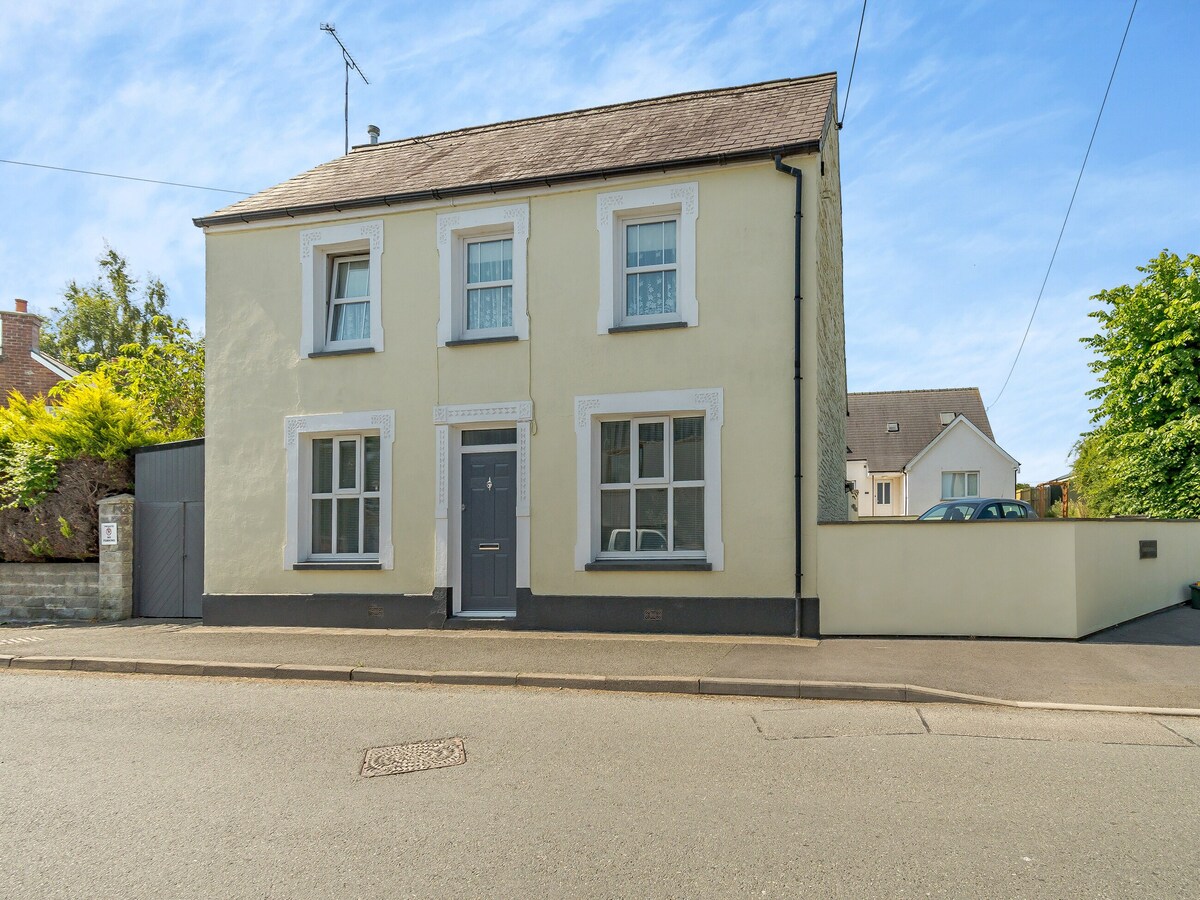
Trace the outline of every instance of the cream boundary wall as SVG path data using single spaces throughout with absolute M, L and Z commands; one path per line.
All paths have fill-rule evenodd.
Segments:
M 1186 600 L 1188 584 L 1200 577 L 1200 521 L 1070 520 L 987 523 L 860 523 L 820 526 L 822 633 L 832 635 L 934 635 L 1051 638 L 1077 638 Z M 1140 540 L 1158 540 L 1158 559 L 1139 560 Z
M 207 522 L 205 592 L 217 594 L 429 594 L 438 582 L 435 526 L 438 452 L 432 408 L 530 401 L 529 488 L 530 588 L 544 595 L 794 597 L 792 307 L 794 182 L 765 161 L 628 181 L 640 187 L 697 183 L 698 327 L 612 335 L 596 333 L 596 302 L 600 274 L 597 195 L 612 190 L 613 181 L 555 191 L 501 194 L 477 204 L 428 204 L 395 212 L 365 211 L 360 220 L 382 222 L 382 324 L 388 335 L 386 352 L 309 359 L 298 356 L 302 328 L 300 236 L 313 222 L 207 230 L 208 343 L 206 477 Z M 711 572 L 576 572 L 576 468 L 575 399 L 583 395 L 720 388 L 724 393 L 722 455 L 724 570 Z M 285 417 L 394 410 L 392 525 L 394 568 L 377 571 L 291 571 L 280 564 L 287 541 L 287 465 L 280 437 Z M 528 204 L 527 274 L 529 341 L 438 348 L 440 293 L 437 215 L 450 208 L 483 209 Z M 819 287 L 816 270 L 820 161 L 815 154 L 788 161 L 804 171 L 805 420 L 817 421 Z M 806 574 L 803 595 L 816 596 L 819 429 L 805 428 L 803 447 Z M 826 304 L 841 316 L 841 296 Z
M 918 516 L 943 499 L 941 495 L 941 476 L 943 471 L 979 471 L 979 497 L 1015 498 L 1016 464 L 964 421 L 960 424 L 952 425 L 929 450 L 908 468 L 906 494 L 908 505 L 906 514 Z

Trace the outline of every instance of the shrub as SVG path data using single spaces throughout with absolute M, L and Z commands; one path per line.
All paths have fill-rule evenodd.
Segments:
M 14 390 L 7 408 L 0 408 L 0 558 L 10 561 L 96 558 L 98 500 L 130 489 L 132 469 L 127 450 L 162 441 L 162 432 L 155 427 L 146 404 L 119 395 L 107 377 L 86 373 L 51 390 L 56 406 L 50 410 L 40 395 L 29 400 Z

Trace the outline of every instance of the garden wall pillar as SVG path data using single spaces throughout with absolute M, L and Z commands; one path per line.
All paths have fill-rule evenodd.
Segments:
M 133 525 L 135 497 L 124 494 L 99 500 L 99 605 L 98 620 L 113 621 L 131 618 L 133 606 L 134 539 Z

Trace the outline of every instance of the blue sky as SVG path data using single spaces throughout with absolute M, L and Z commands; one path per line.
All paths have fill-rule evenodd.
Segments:
M 861 6 L 858 0 L 732 4 L 608 2 L 283 3 L 41 2 L 9 7 L 0 25 L 0 157 L 250 191 L 263 188 L 342 153 L 342 62 L 320 22 L 333 21 L 372 82 L 351 84 L 350 140 L 363 142 L 367 123 L 379 124 L 384 139 L 641 97 L 837 70 L 844 93 Z M 1041 283 L 1128 15 L 1129 2 L 870 1 L 841 144 L 844 196 L 847 350 L 851 391 L 977 385 L 990 405 L 1004 381 Z M 990 416 L 998 441 L 1023 463 L 1022 479 L 1037 481 L 1065 472 L 1070 448 L 1088 422 L 1089 355 L 1077 339 L 1091 332 L 1091 294 L 1139 278 L 1135 268 L 1160 251 L 1200 252 L 1200 122 L 1193 109 L 1200 84 L 1200 5 L 1192 0 L 1141 0 L 1068 230 L 1019 367 Z M 204 310 L 203 237 L 190 220 L 224 205 L 234 196 L 0 165 L 0 304 L 20 295 L 46 312 L 70 278 L 89 279 L 106 240 L 128 258 L 136 273 L 154 273 L 168 284 L 174 311 L 199 324 Z

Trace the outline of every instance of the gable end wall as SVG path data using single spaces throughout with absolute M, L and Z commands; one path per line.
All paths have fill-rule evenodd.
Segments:
M 843 295 L 842 212 L 838 133 L 834 116 L 830 116 L 822 156 L 825 170 L 819 181 L 819 201 L 817 221 L 817 258 L 816 263 L 819 292 L 817 299 L 817 338 L 819 357 L 817 396 L 817 424 L 819 440 L 819 488 L 818 515 L 819 521 L 845 521 L 848 517 L 848 503 L 844 488 L 845 475 L 846 377 Z

